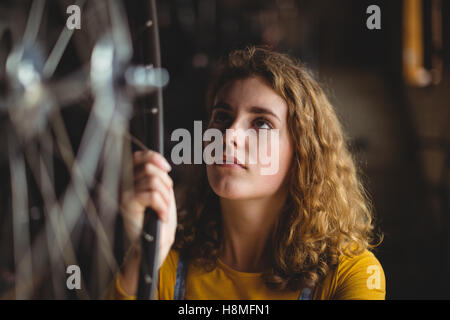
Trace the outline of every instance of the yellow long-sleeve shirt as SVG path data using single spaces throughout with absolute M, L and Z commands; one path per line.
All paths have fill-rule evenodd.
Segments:
M 206 272 L 189 264 L 186 280 L 185 299 L 190 300 L 283 300 L 298 300 L 301 291 L 279 291 L 271 290 L 265 286 L 260 273 L 251 273 L 236 271 L 226 265 L 219 259 L 216 268 L 210 272 Z M 351 300 L 381 300 L 385 299 L 386 288 L 384 272 L 380 263 L 371 251 L 366 251 L 362 254 L 354 257 L 341 256 L 337 268 L 328 274 L 314 292 L 313 299 L 326 300 L 330 299 Z M 178 252 L 172 249 L 158 272 L 160 278 L 157 295 L 157 299 L 164 300 L 172 300 L 174 296 L 174 290 L 178 260 Z M 121 288 L 117 280 L 113 298 L 120 299 L 134 299 L 134 296 L 129 296 Z

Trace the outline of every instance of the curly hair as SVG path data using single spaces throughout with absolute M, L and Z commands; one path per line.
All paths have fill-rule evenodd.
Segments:
M 298 290 L 305 287 L 313 288 L 336 266 L 341 255 L 354 256 L 374 247 L 375 233 L 371 202 L 359 178 L 359 173 L 347 147 L 346 138 L 333 108 L 322 89 L 302 63 L 284 54 L 260 47 L 251 46 L 241 50 L 235 50 L 222 60 L 207 94 L 207 113 L 210 118 L 212 105 L 219 90 L 226 84 L 234 80 L 257 76 L 262 77 L 288 104 L 287 124 L 295 148 L 292 163 L 288 176 L 289 193 L 282 214 L 273 229 L 270 241 L 271 267 L 262 274 L 267 287 L 276 290 Z M 194 180 L 190 179 L 185 192 L 179 193 L 185 196 L 180 207 L 180 223 L 174 247 L 189 259 L 206 270 L 212 270 L 216 265 L 222 238 L 221 213 L 218 196 L 211 190 L 206 175 L 206 168 L 204 164 L 195 168 Z

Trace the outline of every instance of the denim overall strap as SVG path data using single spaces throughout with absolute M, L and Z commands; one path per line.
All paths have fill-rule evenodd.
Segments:
M 312 300 L 313 298 L 313 290 L 310 290 L 312 289 L 306 287 L 306 288 L 303 289 L 299 298 L 299 300 Z
M 179 256 L 176 275 L 176 280 L 174 290 L 174 300 L 184 300 L 185 290 L 185 285 L 187 266 L 181 254 Z

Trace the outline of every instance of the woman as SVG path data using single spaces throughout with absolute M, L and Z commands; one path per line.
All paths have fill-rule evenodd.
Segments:
M 227 129 L 253 129 L 258 132 L 278 129 L 277 145 L 279 152 L 278 170 L 272 175 L 261 175 L 262 164 L 245 162 L 235 157 L 233 163 L 202 165 L 196 182 L 189 181 L 190 191 L 180 193 L 185 196 L 180 209 L 180 224 L 176 233 L 177 217 L 173 184 L 168 174 L 170 166 L 162 156 L 154 152 L 139 152 L 134 155 L 135 175 L 135 189 L 123 195 L 123 214 L 128 235 L 134 245 L 116 281 L 116 298 L 133 298 L 137 288 L 139 261 L 139 238 L 145 207 L 154 208 L 162 222 L 160 279 L 157 298 L 165 299 L 385 299 L 385 278 L 381 265 L 369 250 L 373 247 L 373 223 L 368 200 L 358 179 L 354 163 L 347 149 L 344 136 L 334 111 L 322 90 L 300 63 L 285 55 L 261 48 L 251 47 L 232 52 L 223 62 L 208 94 L 209 128 L 215 128 L 224 133 L 223 143 L 225 150 L 242 148 L 249 159 L 250 146 L 248 140 L 227 136 Z

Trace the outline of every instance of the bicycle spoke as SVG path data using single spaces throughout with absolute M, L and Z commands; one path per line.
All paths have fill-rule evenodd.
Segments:
M 27 145 L 25 149 L 25 153 L 31 172 L 38 183 L 41 191 L 45 209 L 46 217 L 46 224 L 50 223 L 50 225 L 45 226 L 36 237 L 32 247 L 24 254 L 20 260 L 16 258 L 16 270 L 22 270 L 31 264 L 32 251 L 39 253 L 39 258 L 34 261 L 33 266 L 34 279 L 27 279 L 27 283 L 20 278 L 20 282 L 16 287 L 16 291 L 20 290 L 22 299 L 30 297 L 33 288 L 33 284 L 39 284 L 40 279 L 45 279 L 44 275 L 47 271 L 49 258 L 46 253 L 45 247 L 49 248 L 50 260 L 50 268 L 60 274 L 58 267 L 63 267 L 60 257 L 62 256 L 67 264 L 77 264 L 73 248 L 73 244 L 70 243 L 63 248 L 61 245 L 61 237 L 68 237 L 67 231 L 65 230 L 63 221 L 60 220 L 61 215 L 51 182 L 48 175 L 47 168 L 43 165 L 44 161 L 41 155 L 35 150 L 35 146 L 31 145 Z M 54 288 L 54 292 L 58 297 L 62 298 L 61 287 L 56 284 L 65 280 L 52 273 Z M 81 296 L 86 297 L 84 290 L 76 293 Z M 54 251 L 59 248 L 60 250 L 60 256 Z M 29 235 L 28 230 L 22 234 Z M 15 244 L 19 243 L 15 239 Z M 21 164 L 25 165 L 24 160 Z
M 113 39 L 117 49 L 118 60 L 121 62 L 127 62 L 131 59 L 132 55 L 132 43 L 128 28 L 127 19 L 125 14 L 125 10 L 121 1 L 119 0 L 112 0 L 109 2 L 110 16 L 111 14 L 112 33 Z
M 43 70 L 43 74 L 44 78 L 48 78 L 53 75 L 65 51 L 74 32 L 74 29 L 68 29 L 65 25 L 62 31 L 45 64 Z M 84 6 L 86 0 L 79 0 L 74 4 L 80 7 L 81 11 Z
M 89 81 L 89 72 L 87 66 L 83 66 L 80 70 L 71 74 L 56 82 L 50 82 L 48 85 L 49 91 L 51 91 L 53 97 L 58 105 L 63 106 L 74 104 L 89 96 L 89 88 L 90 90 Z
M 29 13 L 29 18 L 27 22 L 26 27 L 24 34 L 23 41 L 24 46 L 30 46 L 35 43 L 43 15 L 44 11 L 45 4 L 45 0 L 33 0 Z
M 13 238 L 14 242 L 14 256 L 16 275 L 15 280 L 15 299 L 24 299 L 29 298 L 30 292 L 34 289 L 31 287 L 33 283 L 32 274 L 32 267 L 29 228 L 28 201 L 27 181 L 25 163 L 23 156 L 19 151 L 17 142 L 11 133 L 8 136 L 8 147 L 11 179 L 12 201 Z M 18 262 L 23 260 L 23 263 Z
M 145 67 L 130 65 L 133 55 L 132 30 L 129 26 L 124 3 L 120 0 L 74 1 L 83 11 L 83 29 L 76 33 L 65 26 L 55 39 L 50 31 L 61 27 L 60 19 L 52 16 L 53 10 L 65 6 L 68 2 L 62 2 L 58 5 L 42 0 L 32 0 L 24 4 L 12 3 L 6 7 L 5 14 L 18 13 L 5 21 L 5 29 L 12 33 L 11 47 L 0 67 L 4 67 L 5 82 L 0 99 L 0 112 L 4 121 L 5 136 L 10 173 L 11 210 L 7 201 L 1 203 L 6 215 L 10 215 L 12 226 L 9 230 L 12 242 L 6 246 L 12 253 L 8 262 L 14 263 L 14 286 L 0 292 L 1 296 L 19 299 L 29 299 L 42 295 L 62 299 L 72 296 L 65 286 L 67 277 L 64 266 L 86 264 L 91 273 L 81 273 L 82 289 L 72 292 L 80 299 L 104 296 L 113 275 L 120 270 L 114 250 L 115 223 L 121 211 L 120 192 L 123 187 L 133 187 L 132 143 L 144 150 L 149 150 L 141 141 L 130 133 L 129 122 L 133 111 L 132 100 L 139 95 L 153 93 L 162 83 L 150 83 L 158 74 L 142 73 Z M 71 105 L 89 112 L 80 139 L 69 131 L 62 113 L 62 107 Z M 70 71 L 68 76 L 55 78 L 55 74 L 65 70 Z M 89 242 L 91 251 L 84 252 L 91 235 L 96 240 Z M 68 174 L 68 181 L 60 180 L 61 171 Z M 42 217 L 35 215 L 33 206 L 42 211 Z M 76 150 L 71 144 L 74 137 L 79 144 Z M 64 190 L 58 190 L 60 181 L 64 183 Z M 138 71 L 145 75 L 138 79 Z M 68 53 L 77 55 L 73 60 Z
M 78 163 L 74 157 L 71 145 L 61 117 L 60 113 L 56 112 L 54 116 L 53 127 L 56 133 L 56 138 L 58 146 L 63 158 L 63 160 L 68 170 L 72 168 L 73 174 L 81 179 L 83 179 Z M 117 265 L 112 254 L 112 241 L 108 240 L 107 234 L 98 218 L 98 216 L 95 210 L 88 210 L 87 207 L 84 207 L 90 221 L 96 228 L 99 238 L 102 242 L 103 253 L 108 261 L 111 271 L 117 270 Z M 94 207 L 92 201 L 89 197 L 88 188 L 83 188 L 81 197 L 87 197 L 87 201 L 89 206 Z M 102 198 L 109 206 L 116 206 L 114 199 L 114 191 L 109 198 Z M 100 189 L 101 194 L 104 194 L 102 185 L 97 182 L 98 186 Z
M 61 283 L 65 274 L 61 274 L 62 265 L 61 257 L 66 265 L 78 265 L 74 249 L 75 247 L 70 238 L 70 235 L 66 228 L 56 196 L 54 188 L 48 169 L 44 162 L 44 158 L 42 154 L 37 152 L 34 148 L 27 148 L 28 161 L 35 177 L 39 179 L 39 185 L 44 203 L 46 218 L 46 224 L 45 228 L 47 235 L 47 240 L 51 262 L 51 266 L 56 273 L 54 280 L 54 289 L 57 288 L 55 292 L 57 296 L 63 297 L 63 294 Z M 48 145 L 51 140 L 50 136 L 43 134 L 41 141 Z M 77 290 L 76 294 L 84 295 L 82 291 Z M 37 158 L 39 165 L 33 165 Z

